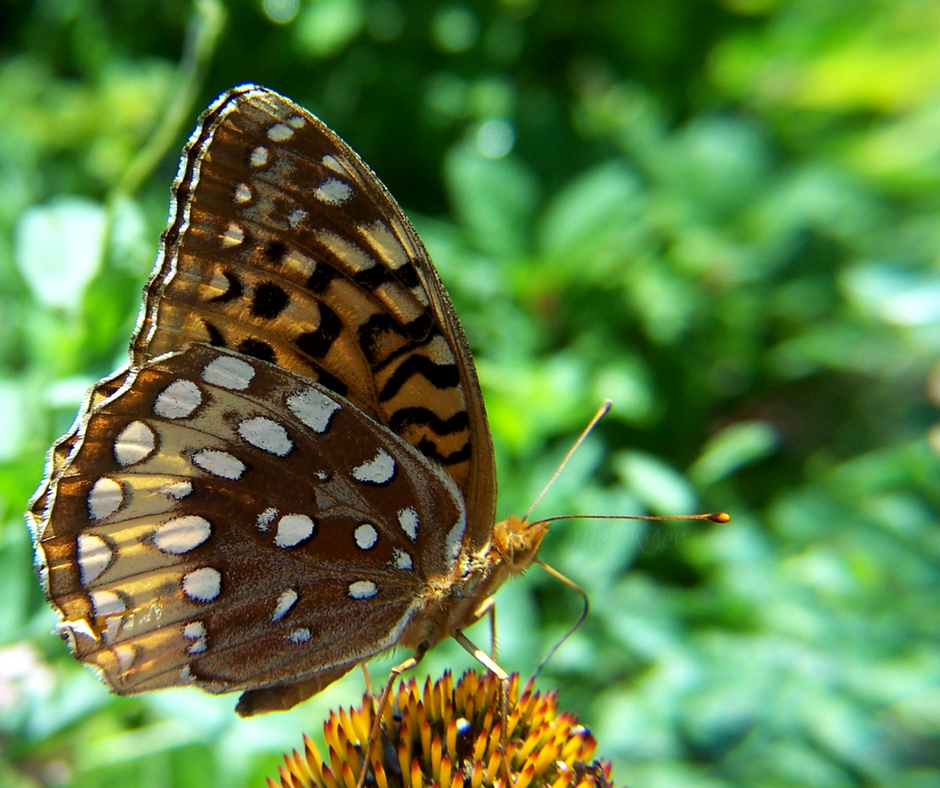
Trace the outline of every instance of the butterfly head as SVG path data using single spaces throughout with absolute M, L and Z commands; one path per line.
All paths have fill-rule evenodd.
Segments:
M 529 523 L 527 519 L 511 516 L 505 520 L 496 524 L 493 535 L 493 544 L 513 576 L 523 573 L 534 560 L 541 542 L 549 527 L 549 521 L 541 521 L 534 523 Z

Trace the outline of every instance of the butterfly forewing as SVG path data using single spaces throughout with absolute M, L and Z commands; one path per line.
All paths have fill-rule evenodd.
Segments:
M 210 107 L 188 145 L 175 186 L 175 207 L 131 351 L 139 363 L 197 341 L 230 348 L 311 378 L 342 395 L 446 469 L 468 500 L 476 541 L 485 541 L 491 528 L 495 502 L 492 448 L 476 377 L 462 331 L 422 243 L 392 197 L 356 154 L 313 115 L 274 92 L 249 86 L 229 92 Z
M 413 448 L 328 389 L 266 363 L 203 345 L 157 359 L 128 378 L 123 389 L 93 410 L 59 474 L 42 540 L 49 593 L 62 612 L 62 625 L 80 659 L 98 667 L 117 692 L 130 693 L 188 682 L 219 692 L 273 685 L 359 661 L 394 645 L 429 578 L 447 574 L 467 523 L 461 497 L 452 480 Z M 349 647 L 351 622 L 355 622 L 355 649 Z

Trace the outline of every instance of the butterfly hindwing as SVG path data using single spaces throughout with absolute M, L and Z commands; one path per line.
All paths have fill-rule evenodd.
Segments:
M 221 692 L 295 681 L 345 663 L 360 661 L 394 645 L 429 579 L 449 572 L 466 523 L 461 496 L 450 478 L 414 449 L 324 387 L 258 360 L 203 345 L 155 360 L 127 378 L 123 388 L 93 409 L 58 479 L 45 526 L 38 537 L 44 553 L 49 594 L 62 613 L 63 627 L 79 658 L 98 667 L 115 690 L 124 694 L 191 682 Z M 350 649 L 352 620 L 356 646 Z

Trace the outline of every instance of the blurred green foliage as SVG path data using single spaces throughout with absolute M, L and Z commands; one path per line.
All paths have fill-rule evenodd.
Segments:
M 68 427 L 85 387 L 121 363 L 164 219 L 177 154 L 200 109 L 217 93 L 244 80 L 268 84 L 318 113 L 369 161 L 412 216 L 440 268 L 474 349 L 497 447 L 503 514 L 524 512 L 602 397 L 616 403 L 536 513 L 728 510 L 729 525 L 558 523 L 540 556 L 586 588 L 593 602 L 589 620 L 557 654 L 541 677 L 596 733 L 621 786 L 923 787 L 940 785 L 940 464 L 940 366 L 940 5 L 922 0 L 661 0 L 655 3 L 513 0 L 442 3 L 386 0 L 143 0 L 7 0 L 0 12 L 0 544 L 0 786 L 259 786 L 305 730 L 316 734 L 329 706 L 353 704 L 363 685 L 355 674 L 291 713 L 242 722 L 231 711 L 234 699 L 184 690 L 117 699 L 66 654 L 34 577 L 22 510 L 41 477 L 46 448 Z M 500 662 L 529 673 L 578 614 L 579 599 L 537 568 L 499 594 Z M 421 666 L 425 672 L 470 665 L 460 648 L 444 643 Z

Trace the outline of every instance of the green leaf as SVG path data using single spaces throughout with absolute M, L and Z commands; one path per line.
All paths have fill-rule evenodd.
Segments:
M 105 209 L 99 204 L 83 198 L 64 197 L 43 206 L 36 206 L 24 212 L 18 223 L 16 237 L 16 263 L 38 302 L 48 308 L 52 307 L 75 311 L 79 307 L 87 284 L 99 270 L 102 260 L 106 221 Z
M 448 154 L 445 164 L 445 174 L 449 192 L 460 223 L 479 250 L 495 256 L 521 257 L 529 247 L 529 232 L 537 196 L 536 180 L 526 168 L 510 156 L 490 158 L 480 154 L 476 148 L 467 143 L 456 146 Z
M 726 477 L 745 466 L 770 456 L 777 448 L 779 440 L 776 430 L 767 422 L 740 422 L 726 428 L 714 436 L 706 445 L 701 455 L 689 470 L 689 475 L 699 487 L 709 486 Z

